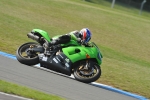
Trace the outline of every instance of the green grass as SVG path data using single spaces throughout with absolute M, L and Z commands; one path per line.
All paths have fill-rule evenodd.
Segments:
M 44 93 L 31 89 L 28 88 L 23 86 L 18 86 L 18 85 L 6 82 L 7 81 L 0 80 L 0 91 L 5 92 L 7 93 L 16 95 L 29 98 L 36 100 L 66 100 L 63 98 L 61 98 L 57 96 L 53 95 L 51 95 Z
M 23 43 L 33 40 L 28 39 L 26 35 L 29 32 L 34 28 L 39 28 L 44 30 L 48 32 L 51 37 L 58 34 L 65 34 L 73 30 L 79 30 L 84 27 L 88 27 L 92 31 L 93 35 L 92 39 L 100 48 L 103 54 L 103 62 L 101 66 L 102 70 L 102 76 L 97 82 L 113 86 L 118 88 L 145 96 L 150 99 L 150 92 L 149 88 L 150 80 L 150 63 L 149 59 L 150 55 L 149 49 L 150 51 L 150 14 L 147 12 L 143 12 L 141 16 L 139 14 L 139 9 L 132 8 L 128 8 L 120 5 L 115 5 L 114 9 L 110 9 L 111 3 L 104 0 L 101 1 L 101 3 L 97 4 L 83 1 L 83 0 L 47 0 L 28 0 L 24 1 L 16 0 L 1 0 L 0 5 L 0 50 L 6 52 L 10 53 L 15 54 L 17 47 Z

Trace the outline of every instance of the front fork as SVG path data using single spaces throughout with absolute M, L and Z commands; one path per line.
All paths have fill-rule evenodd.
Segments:
M 94 73 L 94 69 L 92 67 L 92 61 L 90 59 L 86 59 L 86 60 L 85 64 L 84 64 L 79 67 L 79 71 L 82 75 L 89 76 L 93 74 Z
M 92 68 L 90 59 L 86 59 L 86 61 L 85 65 L 82 66 L 78 69 L 81 70 L 91 70 Z
M 86 61 L 85 69 L 89 70 L 88 69 L 90 68 L 89 65 L 90 64 L 88 58 Z

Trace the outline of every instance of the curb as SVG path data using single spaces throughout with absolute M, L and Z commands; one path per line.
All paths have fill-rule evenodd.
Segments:
M 5 92 L 0 92 L 0 94 L 7 96 L 16 98 L 24 100 L 34 100 L 32 99 L 31 99 L 19 96 L 11 94 L 3 93 Z M 2 100 L 3 100 L 3 99 L 2 98 Z M 6 100 L 6 99 L 5 98 L 5 100 Z
M 128 92 L 115 88 L 111 86 L 106 85 L 94 82 L 90 83 L 90 84 L 104 89 L 115 92 L 128 96 L 141 100 L 150 100 L 146 98 L 146 97 L 135 94 Z M 17 60 L 15 55 L 10 54 L 0 51 L 0 55 L 6 57 L 16 60 Z M 73 76 L 70 77 L 73 78 Z M 38 66 L 40 65 L 35 65 Z

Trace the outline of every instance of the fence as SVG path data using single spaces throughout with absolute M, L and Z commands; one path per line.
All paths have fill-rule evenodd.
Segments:
M 136 7 L 136 8 L 140 9 L 141 5 L 143 1 L 144 0 L 134 0 L 136 1 L 130 0 L 116 0 L 116 3 L 120 3 L 126 6 L 132 7 Z M 143 11 L 144 10 L 150 11 L 150 4 L 147 3 L 149 2 L 146 2 L 143 7 Z

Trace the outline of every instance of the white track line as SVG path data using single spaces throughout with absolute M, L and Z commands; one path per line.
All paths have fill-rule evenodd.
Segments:
M 0 94 L 8 96 L 17 98 L 25 100 L 32 100 L 34 99 L 30 99 L 23 97 L 15 95 L 4 93 L 5 92 L 0 92 Z

